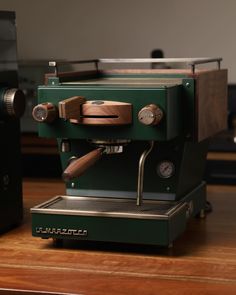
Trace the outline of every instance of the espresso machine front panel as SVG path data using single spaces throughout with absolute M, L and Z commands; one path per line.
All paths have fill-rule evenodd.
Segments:
M 106 241 L 170 246 L 175 239 L 185 230 L 188 218 L 199 215 L 203 218 L 206 199 L 206 184 L 202 181 L 208 146 L 208 138 L 226 127 L 227 71 L 220 69 L 221 58 L 201 59 L 164 59 L 159 62 L 186 62 L 192 69 L 128 69 L 98 70 L 99 63 L 131 62 L 135 63 L 160 61 L 147 59 L 123 60 L 106 60 L 78 61 L 78 63 L 94 62 L 97 70 L 86 72 L 60 73 L 55 62 L 49 64 L 54 67 L 54 72 L 45 76 L 45 85 L 38 88 L 38 103 L 31 114 L 38 123 L 40 136 L 57 138 L 67 195 L 56 197 L 31 209 L 32 215 L 32 235 L 44 238 L 88 240 L 93 241 Z M 219 69 L 194 69 L 196 64 L 217 62 Z
M 40 136 L 62 138 L 68 137 L 82 139 L 96 138 L 103 139 L 116 139 L 147 140 L 170 140 L 181 134 L 183 126 L 183 119 L 181 115 L 181 107 L 183 107 L 184 101 L 181 85 L 152 89 L 142 89 L 115 87 L 113 88 L 100 88 L 92 86 L 88 87 L 81 86 L 73 87 L 67 85 L 63 87 L 58 95 L 58 88 L 53 86 L 47 87 L 40 87 L 38 93 L 39 103 L 46 103 L 49 101 L 58 108 L 58 104 L 62 101 L 72 97 L 82 97 L 86 100 L 87 104 L 93 104 L 107 102 L 117 102 L 130 104 L 131 120 L 125 124 L 104 124 L 99 125 L 99 120 L 104 119 L 94 115 L 94 119 L 97 121 L 97 125 L 83 123 L 87 115 L 83 114 L 83 109 L 81 114 L 82 120 L 76 124 L 68 120 L 64 120 L 58 116 L 51 124 L 39 124 L 39 132 Z M 164 115 L 159 125 L 145 125 L 141 120 L 142 113 L 139 117 L 139 111 L 152 104 L 157 105 Z M 143 110 L 143 116 L 149 116 L 148 111 Z M 112 113 L 105 116 L 116 116 Z M 81 108 L 79 103 L 77 108 Z

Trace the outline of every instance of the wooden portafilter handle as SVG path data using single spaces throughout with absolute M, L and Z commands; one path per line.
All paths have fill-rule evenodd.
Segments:
M 78 159 L 72 161 L 62 174 L 62 179 L 63 177 L 64 181 L 68 181 L 72 179 L 80 176 L 90 167 L 97 161 L 101 158 L 104 148 L 98 148 L 94 150 L 85 155 Z

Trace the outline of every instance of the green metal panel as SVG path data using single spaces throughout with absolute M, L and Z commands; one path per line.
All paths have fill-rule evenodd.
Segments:
M 87 230 L 88 234 L 87 236 L 67 236 L 61 235 L 43 234 L 44 238 L 54 237 L 59 238 L 73 238 L 85 240 L 96 241 L 120 242 L 127 243 L 150 244 L 167 245 L 169 244 L 168 229 L 168 222 L 166 221 L 142 220 L 119 218 L 92 217 L 76 216 L 54 215 L 38 214 L 32 214 L 32 218 L 33 236 L 43 236 L 37 233 L 39 226 L 45 229 L 78 229 Z
M 183 117 L 180 110 L 183 104 L 182 93 L 182 86 L 165 87 L 153 89 L 143 88 L 106 87 L 90 86 L 70 86 L 60 85 L 58 86 L 45 86 L 39 87 L 38 94 L 38 103 L 50 102 L 56 105 L 60 101 L 73 96 L 83 96 L 88 100 L 110 100 L 131 103 L 133 107 L 133 123 L 129 125 L 119 126 L 91 126 L 72 124 L 68 121 L 62 119 L 58 119 L 51 124 L 39 124 L 39 135 L 45 137 L 65 138 L 63 137 L 86 139 L 91 138 L 108 139 L 122 139 L 145 140 L 169 140 L 181 134 L 183 127 Z M 155 103 L 160 106 L 164 113 L 164 120 L 157 126 L 145 126 L 138 121 L 138 112 L 145 106 L 152 103 Z
M 183 117 L 184 132 L 183 132 L 188 140 L 194 141 L 195 139 L 195 103 L 196 105 L 195 96 L 195 80 L 191 78 L 186 78 L 182 80 L 183 91 L 183 95 L 184 103 L 182 111 Z
M 207 151 L 208 142 L 206 141 L 200 143 L 184 142 L 181 138 L 167 142 L 159 143 L 155 143 L 153 151 L 146 160 L 144 178 L 144 192 L 151 192 L 155 194 L 154 199 L 179 199 L 201 182 L 203 176 L 205 159 Z M 139 159 L 143 151 L 148 147 L 148 143 L 143 141 L 135 141 L 124 147 L 124 152 L 120 154 L 110 155 L 105 155 L 90 169 L 83 175 L 77 179 L 74 179 L 66 184 L 70 194 L 76 195 L 80 195 L 79 189 L 92 190 L 132 191 L 135 192 L 137 188 L 138 167 Z M 67 153 L 61 153 L 62 169 L 64 170 L 67 166 L 71 157 L 74 156 L 80 157 L 95 148 L 84 140 L 75 140 L 71 142 L 72 150 Z M 161 178 L 157 171 L 158 163 L 166 160 L 171 161 L 175 167 L 175 172 L 173 176 L 169 178 Z

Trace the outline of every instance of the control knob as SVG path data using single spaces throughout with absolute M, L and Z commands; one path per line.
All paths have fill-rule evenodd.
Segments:
M 42 123 L 50 123 L 54 121 L 58 116 L 58 110 L 56 107 L 56 106 L 49 102 L 45 102 L 47 103 L 42 103 L 37 105 L 33 108 L 32 115 L 35 121 Z
M 25 95 L 20 89 L 14 88 L 11 89 L 3 89 L 0 91 L 1 93 L 1 100 L 0 98 L 1 109 L 4 116 L 8 116 L 16 118 L 20 118 L 24 113 L 25 109 Z
M 154 104 L 151 104 L 144 107 L 139 111 L 138 115 L 138 119 L 142 124 L 151 126 L 159 124 L 163 117 L 163 112 L 158 106 Z

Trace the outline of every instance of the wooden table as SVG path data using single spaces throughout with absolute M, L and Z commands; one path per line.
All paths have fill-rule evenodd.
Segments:
M 123 247 L 111 245 L 87 245 L 75 243 L 66 243 L 64 248 L 54 248 L 51 241 L 31 237 L 31 221 L 29 211 L 30 207 L 55 195 L 64 193 L 64 184 L 56 180 L 24 180 L 24 199 L 25 217 L 22 225 L 0 236 L 0 294 L 50 294 L 50 292 L 72 294 L 136 294 L 179 294 L 183 295 L 188 294 L 236 294 L 236 187 L 218 186 L 208 186 L 208 199 L 212 202 L 214 211 L 208 215 L 206 219 L 195 219 L 189 222 L 188 229 L 174 244 L 173 249 L 164 249 L 148 247 Z

